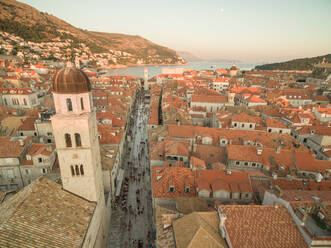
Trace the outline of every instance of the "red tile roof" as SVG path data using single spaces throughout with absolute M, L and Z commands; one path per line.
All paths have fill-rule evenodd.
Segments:
M 36 180 L 21 190 L 5 202 L 1 204 L 0 213 L 0 247 L 47 247 L 51 248 L 66 247 L 81 247 L 85 240 L 86 234 L 95 211 L 96 203 L 88 201 L 62 189 L 63 186 L 43 177 Z
M 247 114 L 243 112 L 242 113 L 236 114 L 231 115 L 229 118 L 230 118 L 232 122 L 242 122 L 253 123 L 257 123 L 261 122 L 261 117 L 253 116 Z
M 52 147 L 48 145 L 44 144 L 32 144 L 27 154 L 28 155 L 33 156 L 42 155 L 49 156 L 52 154 L 52 150 L 56 147 Z
M 198 102 L 215 103 L 224 103 L 228 102 L 228 100 L 227 96 L 218 95 L 220 96 L 212 95 L 192 95 L 191 102 Z
M 189 155 L 189 148 L 190 146 L 189 142 L 182 141 L 178 141 L 166 140 L 165 143 L 165 155 L 169 155 L 170 156 L 174 155 L 179 156 L 183 156 L 188 157 Z
M 195 169 L 206 169 L 206 166 L 205 161 L 202 160 L 196 157 L 192 156 L 191 155 L 190 162 L 190 166 Z
M 266 103 L 266 101 L 261 98 L 260 97 L 255 95 L 252 95 L 244 100 L 247 102 L 254 103 Z
M 208 166 L 216 162 L 221 162 L 225 163 L 226 157 L 225 153 L 225 149 L 224 147 L 205 145 L 197 145 L 196 152 L 192 152 L 191 154 L 195 156 L 204 161 Z
M 257 147 L 253 146 L 233 145 L 227 145 L 227 152 L 228 158 L 229 160 L 242 161 L 258 162 L 261 163 L 263 162 L 262 156 L 261 155 L 257 155 Z
M 296 163 L 299 170 L 306 171 L 310 171 L 319 172 L 323 174 L 326 170 L 331 170 L 331 161 L 323 160 L 318 160 L 313 157 L 310 153 L 304 152 L 300 152 L 298 151 L 294 153 L 294 158 Z
M 30 138 L 32 137 L 16 137 L 4 136 L 0 136 L 0 158 L 17 158 L 21 156 L 21 155 L 24 151 L 26 146 L 30 141 Z M 24 145 L 22 146 L 21 147 L 19 139 L 23 140 Z
M 219 145 L 219 140 L 224 139 L 231 140 L 233 144 L 238 144 L 242 145 L 244 141 L 245 142 L 255 143 L 253 142 L 261 143 L 265 147 L 276 148 L 281 142 L 284 149 L 288 149 L 293 148 L 293 144 L 297 144 L 298 143 L 290 134 L 269 133 L 257 131 L 239 130 L 235 130 L 215 128 L 202 127 L 198 126 L 176 125 L 168 125 L 168 131 L 169 137 L 173 137 L 181 139 L 194 139 L 198 137 L 198 136 L 203 137 L 207 136 L 212 137 L 213 141 L 213 145 Z M 302 145 L 295 149 L 300 150 L 307 151 L 306 147 Z M 195 142 L 199 143 L 198 140 Z
M 36 118 L 26 118 L 26 119 L 22 121 L 22 125 L 16 130 L 20 131 L 34 131 L 35 129 L 34 123 L 35 123 Z
M 273 119 L 269 118 L 265 120 L 266 124 L 267 127 L 280 128 L 288 129 L 288 127 L 283 123 L 279 120 L 277 119 Z
M 174 167 L 152 167 L 152 186 L 153 198 L 165 198 L 188 197 L 193 197 L 196 195 L 194 179 L 194 175 L 190 168 Z M 185 187 L 189 187 L 191 192 L 187 193 L 185 192 Z M 169 188 L 170 186 L 174 187 L 174 192 L 170 192 Z
M 221 78 L 217 78 L 213 81 L 216 82 L 221 82 L 224 83 L 222 82 L 229 83 L 229 78 L 225 77 L 219 77 Z
M 243 93 L 260 94 L 263 91 L 259 88 L 247 87 L 235 87 L 231 89 L 231 92 L 242 94 Z
M 195 173 L 196 183 L 198 190 L 208 190 L 208 192 L 211 188 L 213 192 L 220 190 L 225 190 L 229 192 L 239 192 L 244 193 L 249 192 L 253 192 L 252 187 L 251 189 L 249 178 L 247 173 L 241 171 L 237 171 L 231 170 L 231 174 L 227 174 L 225 170 L 196 170 Z
M 317 182 L 313 180 L 295 179 L 271 179 L 271 183 L 278 186 L 283 190 L 314 190 L 331 191 L 331 181 L 322 181 L 318 183 Z
M 225 225 L 229 240 L 233 248 L 249 248 L 254 247 L 254 248 L 277 247 L 281 248 L 285 247 L 287 248 L 308 247 L 302 235 L 288 211 L 285 207 L 281 206 L 276 207 L 272 206 L 248 205 L 236 205 L 232 206 L 220 206 L 220 212 L 226 216 Z
M 123 130 L 119 128 L 115 128 L 110 124 L 99 124 L 97 125 L 98 129 L 98 134 L 102 137 L 99 139 L 99 143 L 102 144 L 115 144 L 119 145 L 122 139 L 123 134 Z
M 331 195 L 330 191 L 325 191 L 311 190 L 313 191 L 307 190 L 283 190 L 282 193 L 281 198 L 289 202 L 293 205 L 297 205 L 303 203 L 309 204 L 316 203 L 316 201 L 313 197 L 317 198 L 321 201 L 328 204 L 331 204 Z

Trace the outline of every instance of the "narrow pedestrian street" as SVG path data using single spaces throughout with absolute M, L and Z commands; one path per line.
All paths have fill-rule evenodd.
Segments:
M 144 92 L 137 93 L 136 103 L 132 112 L 132 116 L 131 125 L 128 129 L 126 143 L 123 151 L 125 155 L 121 168 L 124 169 L 124 175 L 121 190 L 114 202 L 110 226 L 110 230 L 107 247 L 152 247 L 154 243 L 152 232 L 152 207 L 151 188 L 147 138 L 148 140 L 148 129 L 147 125 L 149 106 L 144 103 Z

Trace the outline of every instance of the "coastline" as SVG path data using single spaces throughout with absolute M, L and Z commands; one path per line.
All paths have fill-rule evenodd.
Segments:
M 112 65 L 108 67 L 100 67 L 100 69 L 119 69 L 132 67 L 136 67 L 151 66 L 184 66 L 189 64 L 187 61 L 186 63 L 181 64 L 183 63 L 178 64 L 180 63 L 174 64 L 165 63 L 159 64 L 136 64 L 122 65 L 120 64 L 116 65 Z
M 126 65 L 116 65 L 117 68 L 106 68 L 103 70 L 105 74 L 112 75 L 122 75 L 120 74 L 130 75 L 142 78 L 144 77 L 144 65 L 148 70 L 148 74 L 149 78 L 150 78 L 159 74 L 162 73 L 162 68 L 167 67 L 183 67 L 183 68 L 195 70 L 210 69 L 211 65 L 215 68 L 227 68 L 231 67 L 232 63 L 217 63 L 205 61 L 201 62 L 190 62 L 183 64 L 158 64 L 154 65 L 150 64 L 145 65 L 139 64 L 141 65 L 132 65 L 134 64 Z M 244 64 L 240 65 L 237 65 L 241 68 L 245 70 L 251 70 L 257 64 Z

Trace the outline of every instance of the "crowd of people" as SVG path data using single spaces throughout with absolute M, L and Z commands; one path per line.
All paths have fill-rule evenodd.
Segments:
M 137 95 L 137 101 L 141 103 L 133 109 L 133 121 L 137 122 L 134 128 L 129 129 L 128 133 L 129 137 L 128 140 L 131 140 L 128 150 L 127 157 L 124 164 L 125 175 L 121 187 L 120 195 L 116 197 L 113 207 L 120 210 L 125 217 L 121 224 L 121 231 L 127 233 L 123 242 L 124 247 L 146 248 L 150 248 L 154 247 L 154 238 L 152 234 L 152 227 L 151 223 L 152 219 L 151 213 L 146 213 L 148 207 L 152 208 L 147 202 L 152 200 L 150 186 L 148 186 L 149 178 L 150 174 L 148 156 L 148 144 L 147 139 L 143 133 L 147 134 L 147 110 L 143 103 L 144 99 L 144 95 L 143 92 Z

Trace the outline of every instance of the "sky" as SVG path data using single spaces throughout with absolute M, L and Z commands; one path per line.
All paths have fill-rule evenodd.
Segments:
M 178 51 L 185 51 L 205 59 L 224 59 L 239 60 L 243 62 L 265 62 L 284 61 L 290 59 L 323 55 L 331 53 L 331 0 L 179 0 L 55 0 L 20 0 L 40 10 L 53 15 L 79 28 L 96 31 L 115 33 L 121 33 L 141 36 L 157 44 L 165 46 Z

